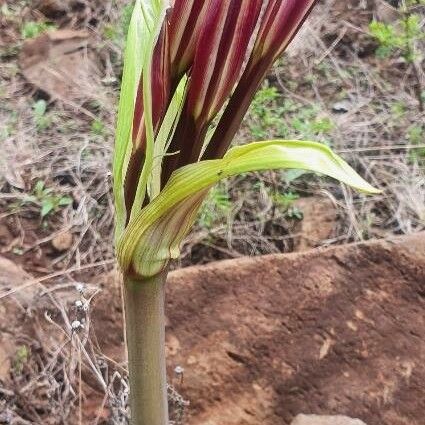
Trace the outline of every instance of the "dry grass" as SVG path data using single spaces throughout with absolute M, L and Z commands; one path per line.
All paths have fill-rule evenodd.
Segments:
M 92 425 L 124 425 L 128 423 L 128 376 L 125 362 L 118 362 L 107 356 L 102 352 L 91 320 L 93 304 L 101 289 L 98 285 L 80 283 L 69 278 L 48 286 L 39 283 L 28 288 L 26 299 L 31 299 L 31 305 L 26 313 L 32 320 L 23 320 L 21 324 L 14 323 L 20 335 L 15 337 L 14 343 L 16 350 L 11 363 L 10 378 L 5 382 L 0 381 L 0 423 L 49 425 L 62 424 L 86 424 L 89 418 Z M 173 386 L 168 385 L 170 412 L 173 425 L 182 425 L 188 402 L 184 400 Z M 5 308 L 8 314 L 16 316 L 10 323 L 17 319 L 16 305 L 22 307 L 22 300 L 18 295 L 16 304 L 9 301 Z

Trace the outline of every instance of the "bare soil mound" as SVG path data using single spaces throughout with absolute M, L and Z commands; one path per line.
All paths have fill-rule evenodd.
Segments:
M 289 424 L 298 413 L 344 414 L 362 419 L 369 425 L 423 425 L 425 406 L 425 233 L 381 242 L 371 242 L 297 254 L 277 255 L 220 262 L 173 272 L 170 278 L 167 304 L 169 324 L 167 331 L 170 377 L 176 365 L 184 368 L 184 377 L 175 385 L 191 403 L 188 423 L 195 425 Z M 95 309 L 95 328 L 104 351 L 119 360 L 122 350 L 120 302 L 116 285 L 109 281 L 109 288 L 98 299 Z
M 297 414 L 338 414 L 359 418 L 369 425 L 423 425 L 425 406 L 425 233 L 412 236 L 293 254 L 238 259 L 175 271 L 170 275 L 167 302 L 167 345 L 170 381 L 191 404 L 188 410 L 187 424 L 192 425 L 288 425 Z M 57 424 L 90 423 L 117 425 L 116 412 L 125 409 L 125 398 L 111 377 L 117 370 L 124 378 L 125 368 L 120 290 L 116 276 L 110 275 L 103 280 L 101 293 L 97 284 L 86 288 L 86 294 L 93 294 L 90 325 L 86 322 L 85 331 L 70 332 L 70 322 L 76 318 L 75 305 L 76 296 L 74 284 L 55 287 L 30 287 L 0 301 L 0 421 L 19 418 L 29 423 Z M 0 259 L 0 286 L 3 291 L 31 282 L 31 277 L 7 260 Z M 108 384 L 108 398 L 99 382 Z M 177 365 L 184 374 L 175 374 Z M 92 372 L 99 365 L 97 375 Z

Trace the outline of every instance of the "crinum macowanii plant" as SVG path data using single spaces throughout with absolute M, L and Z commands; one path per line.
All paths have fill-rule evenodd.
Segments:
M 129 28 L 118 116 L 113 174 L 116 212 L 116 244 L 118 261 L 122 272 L 129 368 L 131 425 L 166 425 L 168 420 L 164 339 L 164 288 L 170 260 L 178 257 L 180 244 L 191 228 L 209 189 L 220 180 L 244 172 L 276 169 L 301 169 L 325 174 L 366 193 L 376 193 L 375 189 L 365 181 L 345 162 L 327 147 L 315 142 L 292 140 L 273 140 L 256 142 L 230 148 L 231 143 L 256 92 L 275 61 L 290 43 L 314 5 L 315 0 L 136 0 Z

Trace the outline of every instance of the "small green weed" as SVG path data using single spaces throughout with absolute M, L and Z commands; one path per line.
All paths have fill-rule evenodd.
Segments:
M 32 107 L 33 111 L 34 121 L 38 132 L 40 132 L 46 129 L 51 126 L 52 122 L 52 117 L 46 114 L 47 110 L 47 103 L 44 99 L 40 99 L 34 103 Z
M 257 94 L 251 106 L 249 114 L 248 123 L 251 132 L 256 139 L 265 139 L 277 137 L 283 138 L 294 137 L 295 134 L 299 137 L 307 140 L 312 138 L 316 139 L 321 136 L 326 136 L 331 134 L 335 126 L 331 119 L 320 111 L 320 108 L 314 105 L 302 105 L 284 97 L 276 88 L 265 85 Z
M 300 110 L 298 114 L 292 121 L 292 127 L 300 133 L 305 138 L 309 139 L 315 136 L 324 135 L 329 135 L 332 131 L 334 129 L 334 125 L 330 118 L 325 116 L 320 117 L 318 108 L 313 107 L 307 107 Z
M 293 202 L 299 199 L 299 195 L 295 193 L 291 192 L 286 192 L 284 193 L 277 193 L 273 194 L 272 198 L 275 203 L 281 207 L 286 210 L 293 205 Z
M 369 28 L 371 34 L 377 41 L 379 46 L 376 51 L 376 55 L 381 58 L 386 58 L 391 56 L 400 55 L 404 58 L 405 62 L 411 66 L 416 80 L 415 90 L 421 112 L 425 111 L 425 99 L 421 74 L 421 64 L 423 60 L 423 41 L 425 38 L 425 33 L 423 29 L 423 20 L 421 15 L 417 11 L 419 10 L 418 6 L 425 4 L 425 0 L 403 0 L 399 9 L 400 18 L 392 23 L 385 23 L 374 20 L 370 23 Z
M 407 138 L 409 142 L 413 145 L 422 145 L 425 141 L 425 126 L 421 125 L 412 125 L 407 131 Z M 409 150 L 409 160 L 413 163 L 417 163 L 421 165 L 425 164 L 425 147 L 419 147 Z
M 48 215 L 52 213 L 57 212 L 60 208 L 71 204 L 74 201 L 70 197 L 53 193 L 53 189 L 45 187 L 45 183 L 40 180 L 35 185 L 31 195 L 26 196 L 22 202 L 25 204 L 37 204 L 40 208 L 40 214 L 43 219 Z
M 423 39 L 424 35 L 421 25 L 421 17 L 417 14 L 412 14 L 403 19 L 401 19 L 392 24 L 385 23 L 373 20 L 369 25 L 369 29 L 373 37 L 378 41 L 379 45 L 376 51 L 376 55 L 381 58 L 385 58 L 400 52 L 407 62 L 412 63 L 416 60 L 420 59 L 421 55 L 416 47 L 416 43 L 421 39 Z
M 272 194 L 272 199 L 276 206 L 284 212 L 286 217 L 290 219 L 301 220 L 304 218 L 303 213 L 298 207 L 294 206 L 294 202 L 299 199 L 299 195 L 295 193 L 289 191 L 284 193 L 276 193 Z
M 131 2 L 125 6 L 121 10 L 121 16 L 119 22 L 112 22 L 106 23 L 103 27 L 103 35 L 105 39 L 115 42 L 119 44 L 123 44 L 129 27 L 133 8 L 134 6 L 133 2 Z
M 282 120 L 282 116 L 290 106 L 288 104 L 278 105 L 281 96 L 276 87 L 271 87 L 266 85 L 258 91 L 250 108 L 250 130 L 254 138 L 259 139 L 265 139 L 270 137 L 270 133 L 275 134 L 279 134 L 282 138 L 289 134 L 289 131 L 284 120 Z
M 232 205 L 230 197 L 227 190 L 223 184 L 219 184 L 212 188 L 208 196 L 203 205 L 198 219 L 198 223 L 202 228 L 211 229 L 216 222 L 222 219 L 228 214 L 230 210 Z
M 9 117 L 8 115 L 8 119 L 0 129 L 0 141 L 2 141 L 12 136 L 16 129 L 16 126 L 18 122 L 18 115 L 16 111 L 8 111 Z
M 103 36 L 105 39 L 113 41 L 118 39 L 119 38 L 121 34 L 119 29 L 118 26 L 110 23 L 108 23 L 103 26 Z
M 100 120 L 98 119 L 96 119 L 92 121 L 91 126 L 91 131 L 94 135 L 101 136 L 105 134 L 105 127 L 104 123 Z
M 22 374 L 25 364 L 28 363 L 30 352 L 28 347 L 24 345 L 22 345 L 17 348 L 13 361 L 12 365 L 14 373 L 18 375 Z
M 391 107 L 391 111 L 395 118 L 403 118 L 405 115 L 407 111 L 407 109 L 406 104 L 401 101 L 395 101 Z
M 425 138 L 424 126 L 418 125 L 413 125 L 408 129 L 407 136 L 407 137 L 410 143 L 415 144 L 420 144 L 425 142 L 424 138 Z
M 56 28 L 56 26 L 52 24 L 43 22 L 29 21 L 24 23 L 21 29 L 21 35 L 23 39 L 29 39 L 37 37 L 37 36 L 46 31 L 52 30 Z
M 425 38 L 425 34 L 423 30 L 422 19 L 421 15 L 417 12 L 417 6 L 425 4 L 425 0 L 404 0 L 399 8 L 400 18 L 391 23 L 385 23 L 374 20 L 370 23 L 369 28 L 370 33 L 377 41 L 379 45 L 376 51 L 376 55 L 381 58 L 385 58 L 397 54 L 401 54 L 408 63 L 414 63 L 422 60 L 423 56 L 421 49 L 418 48 L 419 42 Z

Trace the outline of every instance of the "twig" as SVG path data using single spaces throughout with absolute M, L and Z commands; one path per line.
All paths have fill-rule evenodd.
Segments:
M 99 262 L 76 267 L 73 267 L 63 271 L 59 271 L 36 279 L 33 279 L 24 284 L 12 289 L 7 290 L 6 292 L 0 295 L 0 300 L 19 292 L 30 287 L 49 280 L 58 277 L 66 275 L 70 273 L 78 272 L 84 270 L 107 265 L 111 265 L 115 263 L 114 259 L 106 260 Z

